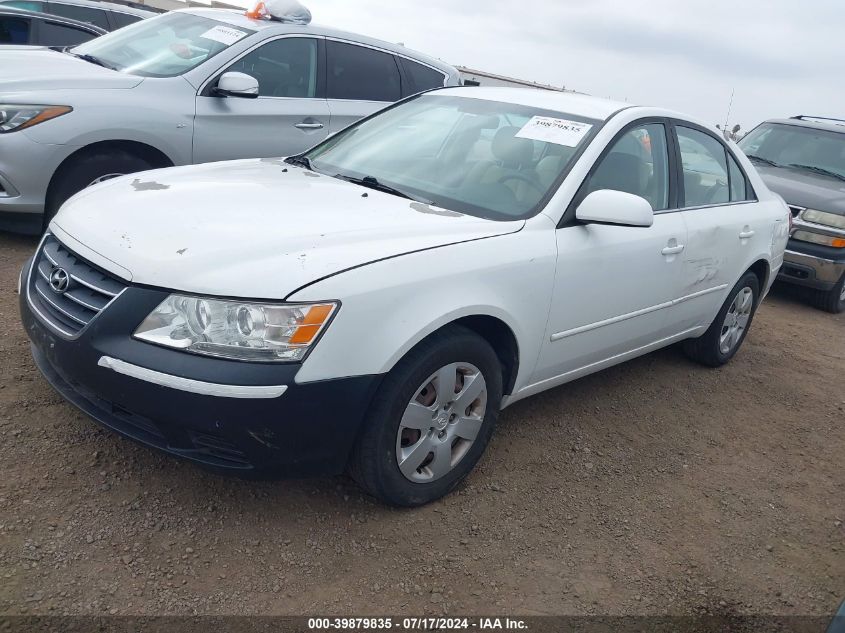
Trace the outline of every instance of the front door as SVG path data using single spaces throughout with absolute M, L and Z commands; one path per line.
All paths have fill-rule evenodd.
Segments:
M 326 100 L 318 96 L 319 45 L 317 39 L 304 37 L 283 37 L 266 43 L 246 54 L 223 71 L 246 73 L 259 81 L 259 98 L 219 97 L 206 90 L 197 99 L 194 131 L 193 162 L 197 163 L 242 158 L 287 156 L 305 151 L 325 138 L 330 126 L 330 115 Z
M 652 227 L 634 227 L 592 224 L 565 225 L 557 230 L 558 264 L 547 332 L 533 383 L 563 382 L 651 348 L 673 334 L 671 309 L 680 289 L 687 232 L 682 215 L 671 208 L 670 167 L 666 127 L 662 122 L 633 124 L 622 133 L 592 171 L 575 201 L 598 189 L 611 189 L 639 195 L 649 201 L 656 213 Z

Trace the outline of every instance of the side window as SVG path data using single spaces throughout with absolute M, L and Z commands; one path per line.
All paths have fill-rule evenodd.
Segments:
M 16 17 L 2 16 L 0 19 L 0 44 L 27 44 L 30 42 L 29 38 L 30 34 L 30 20 Z
M 130 14 L 119 12 L 111 12 L 111 18 L 115 26 L 115 29 L 124 27 L 134 23 L 143 19 L 138 16 Z
M 72 46 L 86 42 L 98 36 L 76 27 L 45 20 L 40 23 L 39 36 L 39 44 L 43 46 L 57 47 Z
M 397 58 L 403 66 L 406 76 L 409 80 L 410 85 L 405 87 L 404 94 L 406 96 L 439 87 L 443 87 L 445 81 L 445 77 L 443 73 L 431 68 L 404 58 Z
M 49 2 L 47 12 L 60 16 L 96 25 L 104 29 L 110 29 L 106 14 L 103 10 L 92 8 L 54 2 Z
M 269 97 L 312 98 L 316 96 L 317 74 L 317 41 L 311 38 L 282 38 L 270 42 L 261 46 L 234 63 L 226 70 L 248 74 L 259 81 L 259 96 Z
M 656 212 L 669 208 L 669 167 L 666 132 L 663 124 L 644 124 L 626 132 L 613 145 L 592 174 L 587 184 L 586 193 L 604 189 L 608 189 L 626 192 L 645 198 Z
M 678 126 L 677 131 L 682 161 L 684 193 L 684 207 L 692 207 L 727 203 L 730 199 L 725 147 L 719 141 L 708 134 L 689 128 Z
M 326 43 L 328 59 L 327 92 L 328 99 L 339 99 L 392 102 L 401 98 L 401 82 L 398 66 L 393 55 L 365 47 L 328 40 Z
M 750 200 L 751 198 L 748 193 L 749 188 L 745 177 L 735 158 L 728 153 L 729 163 L 730 189 L 730 202 Z

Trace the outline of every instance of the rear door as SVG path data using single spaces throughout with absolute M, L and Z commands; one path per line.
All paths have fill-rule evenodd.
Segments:
M 326 83 L 328 104 L 331 114 L 331 124 L 330 133 L 335 133 L 361 118 L 369 115 L 402 98 L 402 78 L 396 57 L 390 53 L 367 46 L 330 39 L 326 39 L 327 71 Z
M 726 144 L 710 131 L 684 122 L 676 122 L 674 126 L 679 157 L 682 213 L 688 229 L 687 247 L 683 257 L 685 261 L 683 299 L 675 308 L 680 329 L 709 325 L 721 306 L 727 294 L 759 253 L 768 252 L 772 237 L 771 213 L 759 204 L 744 172 Z
M 192 160 L 196 163 L 242 158 L 287 156 L 303 152 L 324 139 L 329 131 L 330 118 L 320 74 L 320 39 L 312 37 L 285 36 L 262 43 L 219 72 L 197 97 Z M 259 98 L 217 97 L 212 90 L 224 72 L 240 72 L 254 77 L 259 82 Z

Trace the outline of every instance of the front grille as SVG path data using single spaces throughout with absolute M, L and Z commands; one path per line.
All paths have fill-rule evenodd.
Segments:
M 797 218 L 805 209 L 806 208 L 792 205 L 788 205 L 789 208 L 793 218 Z
M 96 268 L 70 251 L 53 236 L 48 234 L 36 255 L 29 283 L 29 297 L 32 304 L 42 318 L 60 334 L 72 338 L 76 336 L 116 297 L 126 288 L 125 284 L 114 277 Z

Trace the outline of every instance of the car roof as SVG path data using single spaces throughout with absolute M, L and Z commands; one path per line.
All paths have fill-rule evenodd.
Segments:
M 592 119 L 604 121 L 620 110 L 632 107 L 630 104 L 573 92 L 554 91 L 515 87 L 480 87 L 473 86 L 436 89 L 435 94 L 444 94 L 509 103 L 581 116 Z
M 226 9 L 192 7 L 188 9 L 181 9 L 177 12 L 185 12 L 224 22 L 233 26 L 238 26 L 256 31 L 271 30 L 280 34 L 304 34 L 348 40 L 386 50 L 396 54 L 414 59 L 434 67 L 445 73 L 457 75 L 457 70 L 447 63 L 425 54 L 405 47 L 399 44 L 394 44 L 359 34 L 313 24 L 304 25 L 288 23 L 272 20 L 257 20 L 249 18 L 242 11 Z
M 21 9 L 0 4 L 0 15 L 17 15 L 23 17 L 33 17 L 43 19 L 48 19 L 53 22 L 58 22 L 69 25 L 86 29 L 93 32 L 101 34 L 107 34 L 106 30 L 93 24 L 52 14 Z
M 96 0 L 49 0 L 57 4 L 72 5 L 114 12 L 129 14 L 145 18 L 153 17 L 160 14 L 158 12 L 140 9 L 122 4 Z
M 834 119 L 830 120 L 824 120 L 815 118 L 811 116 L 806 116 L 802 118 L 795 117 L 787 119 L 770 119 L 763 122 L 768 123 L 787 125 L 830 131 L 845 134 L 845 120 L 839 121 Z

